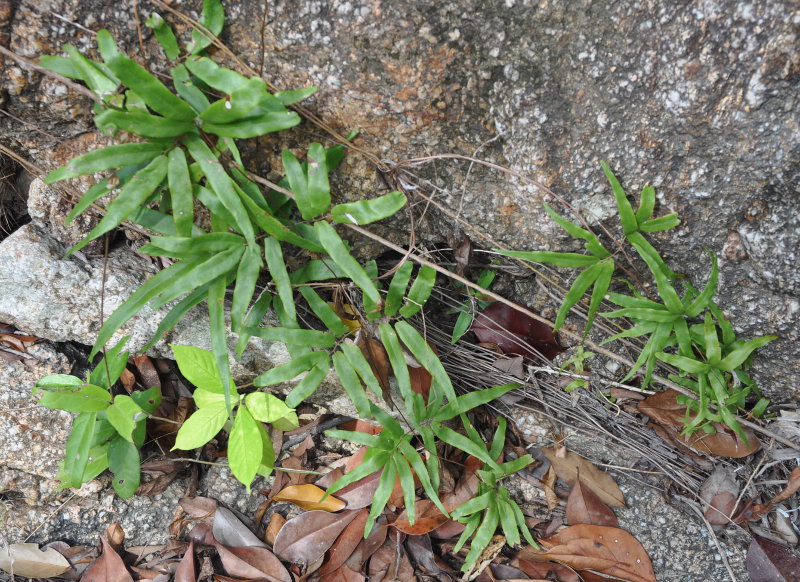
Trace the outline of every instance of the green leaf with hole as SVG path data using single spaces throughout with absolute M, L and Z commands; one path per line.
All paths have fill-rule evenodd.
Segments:
M 43 181 L 48 184 L 61 180 L 99 172 L 119 167 L 150 162 L 160 155 L 164 149 L 162 144 L 148 142 L 116 145 L 95 150 L 74 158 L 68 163 L 60 168 L 49 173 Z
M 205 122 L 216 124 L 229 124 L 239 122 L 261 113 L 274 112 L 286 112 L 285 108 L 273 95 L 268 92 L 266 84 L 263 79 L 254 76 L 235 89 L 226 92 L 228 96 L 213 103 L 201 113 L 200 118 Z
M 64 470 L 58 475 L 62 482 L 62 487 L 80 487 L 82 483 L 82 477 L 89 461 L 90 453 L 93 443 L 96 425 L 97 412 L 82 412 L 73 420 L 72 429 L 65 448 Z
M 399 191 L 395 191 L 371 200 L 362 200 L 350 203 L 334 205 L 331 210 L 331 215 L 334 222 L 361 225 L 369 224 L 383 219 L 393 215 L 405 206 L 407 202 L 406 196 Z
M 314 224 L 320 243 L 333 260 L 349 278 L 353 280 L 364 293 L 368 297 L 376 304 L 380 303 L 380 295 L 376 286 L 366 272 L 351 255 L 344 243 L 329 222 L 321 221 Z
M 108 451 L 108 468 L 114 475 L 112 485 L 117 493 L 121 498 L 129 498 L 133 496 L 139 486 L 140 480 L 140 466 L 141 462 L 138 448 L 132 443 L 119 436 L 111 441 Z
M 42 393 L 39 404 L 45 407 L 79 413 L 105 410 L 111 404 L 112 398 L 109 392 L 103 388 L 92 384 L 70 385 L 66 384 L 55 386 L 47 382 L 58 382 L 62 381 L 51 376 L 41 379 L 34 390 L 34 394 Z

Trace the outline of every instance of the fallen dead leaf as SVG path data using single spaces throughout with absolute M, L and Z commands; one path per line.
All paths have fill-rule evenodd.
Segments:
M 189 541 L 189 545 L 174 574 L 174 582 L 197 582 L 197 574 L 195 565 L 194 546 L 194 542 Z
M 338 537 L 328 552 L 327 558 L 317 574 L 321 575 L 331 573 L 343 566 L 351 556 L 362 540 L 369 513 L 366 509 L 362 509 L 357 512 L 356 517 L 348 524 Z
M 578 571 L 592 570 L 632 582 L 655 582 L 655 577 L 650 559 L 642 545 L 628 532 L 619 528 L 586 524 L 580 524 L 567 527 L 548 538 L 539 541 L 548 550 L 541 555 L 549 559 L 563 563 Z
M 758 536 L 754 536 L 748 550 L 747 559 L 747 566 L 750 582 L 792 582 L 800 580 L 800 560 L 785 546 Z
M 733 458 L 740 458 L 750 455 L 761 448 L 761 443 L 750 429 L 742 427 L 747 438 L 746 444 L 736 433 L 721 423 L 712 423 L 716 430 L 715 434 L 710 435 L 701 430 L 696 431 L 690 436 L 681 436 L 680 433 L 683 429 L 683 419 L 686 413 L 686 407 L 677 403 L 678 392 L 670 389 L 655 394 L 637 404 L 637 409 L 663 427 L 669 432 L 671 438 L 680 443 L 695 450 L 708 454 Z
M 356 343 L 367 360 L 384 393 L 387 393 L 389 386 L 389 378 L 391 369 L 385 349 L 380 341 L 372 337 L 368 337 L 362 330 L 358 337 Z
M 494 344 L 500 347 L 505 354 L 512 354 L 531 357 L 536 359 L 542 356 L 550 360 L 566 349 L 558 344 L 554 331 L 549 326 L 530 317 L 503 303 L 495 303 L 476 315 L 472 329 L 480 342 Z
M 277 535 L 280 530 L 286 522 L 285 517 L 281 514 L 276 512 L 270 516 L 270 520 L 265 532 L 264 540 L 269 546 L 274 547 L 274 542 Z
M 414 570 L 402 545 L 396 544 L 388 538 L 383 545 L 373 554 L 369 561 L 368 574 L 368 580 L 371 582 L 388 582 L 396 580 L 408 581 L 409 582 L 417 580 Z
M 85 571 L 81 578 L 81 582 L 133 582 L 133 578 L 127 569 L 121 557 L 112 548 L 104 536 L 101 535 L 102 553 Z
M 326 491 L 313 484 L 303 484 L 301 485 L 291 485 L 285 488 L 272 498 L 275 501 L 280 501 L 291 502 L 307 511 L 318 510 L 332 512 L 336 512 L 342 510 L 346 506 L 346 502 L 332 496 L 325 497 Z
M 705 518 L 711 525 L 724 525 L 730 522 L 730 518 L 735 508 L 739 487 L 736 481 L 735 475 L 732 470 L 721 465 L 716 467 L 703 484 L 699 492 L 700 498 L 709 505 L 703 514 Z
M 555 580 L 559 582 L 581 582 L 581 579 L 573 569 L 563 564 L 550 561 L 546 561 L 532 557 L 528 558 L 518 557 L 510 563 L 515 565 L 527 575 L 534 579 L 551 580 Z
M 618 521 L 616 516 L 612 510 L 589 488 L 582 485 L 580 477 L 579 476 L 571 491 L 567 501 L 566 512 L 567 522 L 571 525 L 582 523 L 614 527 L 618 527 Z
M 229 575 L 248 579 L 258 579 L 270 582 L 292 582 L 292 577 L 277 557 L 265 547 L 227 547 L 219 543 L 215 546 L 226 571 Z
M 58 576 L 70 570 L 70 562 L 60 553 L 51 547 L 41 551 L 36 543 L 15 543 L 0 548 L 0 568 L 10 574 L 21 577 L 34 578 L 46 578 Z
M 389 529 L 385 517 L 382 516 L 377 519 L 376 524 L 369 536 L 365 539 L 361 539 L 358 545 L 346 562 L 346 566 L 352 570 L 357 571 L 361 571 L 363 565 L 382 545 L 386 539 Z
M 335 514 L 323 511 L 308 511 L 286 522 L 277 535 L 273 549 L 278 557 L 291 563 L 310 564 L 323 557 L 325 553 L 335 541 L 338 536 L 357 515 L 358 511 L 346 511 Z
M 412 536 L 417 536 L 427 534 L 443 525 L 449 520 L 436 506 L 431 500 L 427 499 L 419 500 L 415 503 L 415 521 L 413 525 L 409 522 L 406 508 L 391 525 L 402 532 Z
M 566 482 L 572 487 L 576 481 L 578 470 L 585 486 L 589 487 L 603 502 L 611 506 L 624 507 L 625 503 L 623 494 L 612 477 L 598 468 L 588 460 L 570 451 L 566 451 L 565 457 L 561 458 L 557 453 L 557 448 L 543 448 L 542 451 L 551 463 L 559 478 Z
M 764 504 L 758 504 L 753 507 L 754 510 L 757 514 L 762 515 L 768 512 L 777 504 L 789 498 L 795 494 L 800 487 L 800 467 L 796 467 L 792 472 L 787 480 L 787 484 L 783 491 Z

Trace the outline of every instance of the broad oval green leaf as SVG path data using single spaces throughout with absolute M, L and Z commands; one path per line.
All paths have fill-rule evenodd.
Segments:
M 141 462 L 139 450 L 136 445 L 119 436 L 112 440 L 108 449 L 108 468 L 114 475 L 112 485 L 117 493 L 121 498 L 131 498 L 139 487 L 141 474 L 140 467 Z
M 173 449 L 190 450 L 203 446 L 217 434 L 224 426 L 229 417 L 224 400 L 218 406 L 201 408 L 192 414 L 179 429 Z
M 43 384 L 40 380 L 34 393 L 39 392 L 43 394 L 38 403 L 47 408 L 63 410 L 76 413 L 102 411 L 109 407 L 112 398 L 109 392 L 103 388 L 92 384 L 75 385 L 63 384 L 51 389 L 52 384 Z
M 250 485 L 255 477 L 262 462 L 263 456 L 263 445 L 262 436 L 257 422 L 245 406 L 239 406 L 228 440 L 228 460 L 231 471 L 236 478 L 246 486 L 249 492 Z
M 289 408 L 285 403 L 274 395 L 263 392 L 256 392 L 248 394 L 245 398 L 245 405 L 253 417 L 258 421 L 270 423 L 289 416 L 293 409 Z
M 114 403 L 107 408 L 107 417 L 108 421 L 115 429 L 119 435 L 129 442 L 133 442 L 133 432 L 138 422 L 145 419 L 148 415 L 129 395 L 117 395 L 114 399 Z
M 199 388 L 220 394 L 224 392 L 219 372 L 213 354 L 209 351 L 195 346 L 170 344 L 177 364 L 181 373 L 190 383 Z

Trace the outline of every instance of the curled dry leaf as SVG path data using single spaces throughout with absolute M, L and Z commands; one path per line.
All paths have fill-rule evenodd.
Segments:
M 758 515 L 762 515 L 768 512 L 777 504 L 789 498 L 795 494 L 800 487 L 800 467 L 796 467 L 790 475 L 786 486 L 783 491 L 764 504 L 758 504 L 753 506 L 754 512 Z
M 280 501 L 291 502 L 307 511 L 318 510 L 333 512 L 341 511 L 345 506 L 346 502 L 332 496 L 325 497 L 326 491 L 317 486 L 312 484 L 303 484 L 301 485 L 291 485 L 285 488 L 272 498 L 275 501 Z
M 612 506 L 621 507 L 625 506 L 624 496 L 613 478 L 608 474 L 602 471 L 591 462 L 576 454 L 569 451 L 562 457 L 558 454 L 556 448 L 543 448 L 542 451 L 550 462 L 558 477 L 572 486 L 576 481 L 579 470 L 584 485 L 588 487 L 605 503 Z
M 276 512 L 270 516 L 270 520 L 265 532 L 264 540 L 269 546 L 273 546 L 278 533 L 286 522 L 285 517 L 281 514 Z
M 412 536 L 416 536 L 426 534 L 440 527 L 449 520 L 435 505 L 430 499 L 418 500 L 415 504 L 415 521 L 413 525 L 408 520 L 407 510 L 405 508 L 400 515 L 391 525 L 402 532 Z
M 785 546 L 755 535 L 748 549 L 747 560 L 747 566 L 750 582 L 792 582 L 800 580 L 800 560 Z
M 526 315 L 503 303 L 494 303 L 475 317 L 472 329 L 480 342 L 494 344 L 500 347 L 504 353 L 531 357 L 537 359 L 543 356 L 548 359 L 552 359 L 566 349 L 558 344 L 556 337 L 551 327 Z
M 723 525 L 728 523 L 735 508 L 739 487 L 736 481 L 735 475 L 732 470 L 720 465 L 715 469 L 701 487 L 700 492 L 700 497 L 708 506 L 704 514 L 706 520 L 713 525 Z
M 653 395 L 637 404 L 637 409 L 663 427 L 674 441 L 700 452 L 713 455 L 734 458 L 740 458 L 750 455 L 761 448 L 761 444 L 753 432 L 746 427 L 742 427 L 747 438 L 746 444 L 739 436 L 726 426 L 720 423 L 712 423 L 716 433 L 710 435 L 701 430 L 696 431 L 690 436 L 680 436 L 684 426 L 683 421 L 686 414 L 686 407 L 677 403 L 678 392 L 670 389 Z
M 346 511 L 335 514 L 323 511 L 309 511 L 287 521 L 278 534 L 273 548 L 277 556 L 288 562 L 304 564 L 310 564 L 320 559 L 335 541 L 338 536 L 357 515 L 358 511 Z
M 591 570 L 633 582 L 655 582 L 655 577 L 650 559 L 643 546 L 628 532 L 619 528 L 586 524 L 578 524 L 566 528 L 549 537 L 539 541 L 548 550 L 541 556 L 567 565 L 578 571 Z
M 0 548 L 0 569 L 10 574 L 12 573 L 16 576 L 30 578 L 48 578 L 58 576 L 66 572 L 71 568 L 70 563 L 62 554 L 51 547 L 41 551 L 36 543 L 15 543 Z
M 581 523 L 617 527 L 618 523 L 616 516 L 610 508 L 589 488 L 582 485 L 580 477 L 578 478 L 570 493 L 569 497 L 567 501 L 566 514 L 567 522 L 572 525 Z

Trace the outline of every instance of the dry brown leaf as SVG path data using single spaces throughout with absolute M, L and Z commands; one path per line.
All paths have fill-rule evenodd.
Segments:
M 381 433 L 384 427 L 373 424 L 360 419 L 354 419 L 341 424 L 341 429 L 356 432 L 360 432 L 371 435 L 376 435 Z
M 58 576 L 70 570 L 70 562 L 60 553 L 56 549 L 50 548 L 41 551 L 36 543 L 15 543 L 0 548 L 0 568 L 9 574 L 13 573 L 15 576 L 31 578 L 48 578 Z
M 189 545 L 174 574 L 174 582 L 197 582 L 197 574 L 195 565 L 194 546 L 194 542 L 190 541 Z
M 365 582 L 366 578 L 364 575 L 351 569 L 345 565 L 343 565 L 337 569 L 321 577 L 319 582 Z
M 537 359 L 543 356 L 550 360 L 566 349 L 558 344 L 556 336 L 550 326 L 532 318 L 503 303 L 494 303 L 475 316 L 472 330 L 480 342 L 494 344 L 500 347 L 503 353 L 527 356 Z
M 135 375 L 126 367 L 121 374 L 119 380 L 120 382 L 128 393 L 132 393 L 134 386 L 135 388 L 136 380 Z
M 161 389 L 161 380 L 158 372 L 150 357 L 144 355 L 142 356 L 134 357 L 133 361 L 140 376 L 142 385 L 146 388 L 157 386 Z
M 347 503 L 347 508 L 352 510 L 359 509 L 371 505 L 381 475 L 381 471 L 377 471 L 343 488 L 336 492 L 337 497 Z
M 389 530 L 385 517 L 381 516 L 376 520 L 376 524 L 372 531 L 366 539 L 361 539 L 358 545 L 346 562 L 346 566 L 352 570 L 357 571 L 362 571 L 362 566 L 382 545 L 386 539 Z
M 274 547 L 274 542 L 280 530 L 286 522 L 285 517 L 281 514 L 276 512 L 270 516 L 270 520 L 265 532 L 264 540 L 269 546 Z
M 291 502 L 307 511 L 318 510 L 332 512 L 336 512 L 342 510 L 346 506 L 346 502 L 332 496 L 325 497 L 326 491 L 317 486 L 312 484 L 303 484 L 301 485 L 291 485 L 285 488 L 272 498 L 275 501 L 280 501 Z
M 410 379 L 411 387 L 412 392 L 420 394 L 426 402 L 428 401 L 432 380 L 432 375 L 423 367 L 408 366 L 408 371 Z
M 413 525 L 409 522 L 407 511 L 405 508 L 400 515 L 391 525 L 397 529 L 409 535 L 416 536 L 426 534 L 438 528 L 444 524 L 449 520 L 436 506 L 430 499 L 418 500 L 415 504 L 415 521 Z
M 240 547 L 265 547 L 264 542 L 259 539 L 249 528 L 242 523 L 236 515 L 225 507 L 218 507 L 213 519 L 212 532 L 218 542 L 227 546 Z
M 320 559 L 335 541 L 338 536 L 357 515 L 358 511 L 346 511 L 335 514 L 323 511 L 309 511 L 287 521 L 278 534 L 273 548 L 277 556 L 289 562 L 304 564 L 310 564 Z
M 556 562 L 539 560 L 533 557 L 529 558 L 523 558 L 519 557 L 511 562 L 526 574 L 535 579 L 550 580 L 555 580 L 559 582 L 580 582 L 580 578 L 576 572 L 571 568 L 565 565 Z
M 578 571 L 585 570 L 592 570 L 621 578 L 630 582 L 655 582 L 655 577 L 650 559 L 642 545 L 628 532 L 618 528 L 586 524 L 578 524 L 566 528 L 549 537 L 539 541 L 547 550 L 542 557 L 563 563 Z
M 370 558 L 368 570 L 368 580 L 371 582 L 388 582 L 398 580 L 405 582 L 417 581 L 417 577 L 414 574 L 414 570 L 402 545 L 395 544 L 392 540 L 387 540 Z
M 379 382 L 385 395 L 389 389 L 389 378 L 391 369 L 387 354 L 381 342 L 373 337 L 369 337 L 362 331 L 357 340 L 356 343 L 369 363 L 375 376 Z
M 556 486 L 557 474 L 552 464 L 542 478 L 541 484 L 545 494 L 545 498 L 547 506 L 550 511 L 554 509 L 560 504 L 560 500 L 555 490 Z
M 343 566 L 351 556 L 362 540 L 369 513 L 366 509 L 360 509 L 353 520 L 349 523 L 338 537 L 328 552 L 326 560 L 318 573 L 320 575 L 331 573 Z
M 794 582 L 800 579 L 800 560 L 785 546 L 758 536 L 754 536 L 748 550 L 747 559 L 747 566 L 750 582 Z
M 292 582 L 292 577 L 277 557 L 265 547 L 226 547 L 219 543 L 215 546 L 226 571 L 229 575 L 244 578 L 264 580 L 271 582 Z
M 713 525 L 723 525 L 728 523 L 736 505 L 736 501 L 739 490 L 735 475 L 732 470 L 721 465 L 716 467 L 703 484 L 699 492 L 700 497 L 708 506 L 704 514 L 707 521 Z
M 559 457 L 555 448 L 543 448 L 542 451 L 551 463 L 559 478 L 566 482 L 572 487 L 576 481 L 578 470 L 585 486 L 589 487 L 603 502 L 611 506 L 624 507 L 625 503 L 623 494 L 614 480 L 610 475 L 602 471 L 589 461 L 568 450 L 563 458 Z
M 686 446 L 706 454 L 735 458 L 740 458 L 750 455 L 761 448 L 761 444 L 753 432 L 748 427 L 742 427 L 747 438 L 747 444 L 735 433 L 726 426 L 720 423 L 712 423 L 716 430 L 715 434 L 710 435 L 701 430 L 696 431 L 690 436 L 680 436 L 684 426 L 683 421 L 686 414 L 686 407 L 677 403 L 678 392 L 670 389 L 653 395 L 637 404 L 638 410 L 662 426 L 670 433 L 670 437 Z
M 754 512 L 759 515 L 762 515 L 770 511 L 776 504 L 785 500 L 794 495 L 797 490 L 800 489 L 800 467 L 796 467 L 790 475 L 786 486 L 783 491 L 764 504 L 758 504 L 753 506 Z
M 81 582 L 133 582 L 133 579 L 124 564 L 121 557 L 117 554 L 109 544 L 105 537 L 101 536 L 102 549 L 102 554 L 87 568 L 81 578 Z
M 613 511 L 589 488 L 582 485 L 580 477 L 578 478 L 569 495 L 566 508 L 566 514 L 567 522 L 571 525 L 582 523 L 614 527 L 618 527 L 618 521 Z

